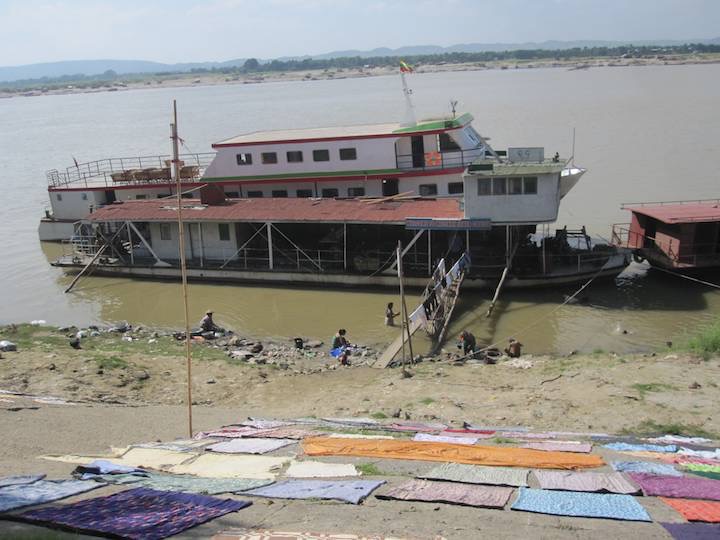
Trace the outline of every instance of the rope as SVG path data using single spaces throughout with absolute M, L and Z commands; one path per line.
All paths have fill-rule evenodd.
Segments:
M 652 268 L 655 270 L 659 270 L 663 272 L 695 282 L 708 286 L 713 288 L 720 289 L 720 285 L 702 280 L 683 274 L 671 271 L 671 270 L 653 266 Z

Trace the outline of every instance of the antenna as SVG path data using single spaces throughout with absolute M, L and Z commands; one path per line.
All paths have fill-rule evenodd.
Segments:
M 573 127 L 572 132 L 572 140 L 571 155 L 568 161 L 574 168 L 575 141 L 576 136 L 576 129 L 577 128 Z
M 417 122 L 415 117 L 414 106 L 411 99 L 412 91 L 408 86 L 406 80 L 404 71 L 400 71 L 401 78 L 406 107 L 405 114 L 405 118 L 402 124 L 404 126 L 415 126 Z
M 457 101 L 459 100 L 451 100 L 450 103 L 451 110 L 452 114 L 452 118 L 455 119 L 456 117 L 456 108 L 459 102 Z

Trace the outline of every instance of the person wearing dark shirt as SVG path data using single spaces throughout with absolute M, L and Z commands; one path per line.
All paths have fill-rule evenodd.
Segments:
M 475 352 L 476 348 L 476 340 L 473 334 L 466 330 L 460 334 L 460 337 L 463 353 L 466 356 Z

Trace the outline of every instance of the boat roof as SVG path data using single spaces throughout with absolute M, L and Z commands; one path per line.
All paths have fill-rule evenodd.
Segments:
M 473 119 L 472 115 L 466 113 L 456 118 L 444 118 L 423 120 L 411 126 L 405 126 L 398 123 L 390 123 L 311 128 L 259 131 L 243 134 L 214 143 L 212 148 L 265 144 L 291 143 L 364 138 L 393 137 L 420 134 L 437 133 L 462 127 L 470 123 Z
M 711 222 L 720 221 L 720 199 L 716 200 L 670 203 L 661 203 L 629 204 L 623 205 L 623 209 L 628 209 L 634 213 L 644 215 L 665 223 L 672 224 L 702 222 Z
M 467 174 L 478 176 L 502 176 L 525 175 L 535 175 L 561 172 L 565 167 L 568 161 L 563 159 L 556 161 L 551 159 L 547 159 L 541 162 L 511 162 L 507 161 L 501 162 L 491 159 L 483 159 L 475 160 L 468 168 Z
M 405 200 L 305 198 L 251 198 L 247 199 L 230 199 L 218 205 L 203 205 L 199 199 L 183 199 L 183 222 L 283 222 L 383 224 L 405 224 L 406 220 L 411 218 L 451 220 L 464 218 L 460 199 L 454 198 Z M 87 220 L 97 222 L 138 221 L 145 222 L 172 222 L 177 220 L 177 203 L 175 199 L 158 199 L 117 202 L 98 209 L 88 216 Z

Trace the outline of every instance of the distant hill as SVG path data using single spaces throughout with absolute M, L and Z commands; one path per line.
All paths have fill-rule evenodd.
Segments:
M 680 45 L 688 43 L 699 43 L 720 45 L 720 37 L 712 39 L 621 41 L 602 41 L 596 40 L 574 41 L 553 41 L 518 43 L 478 43 L 458 44 L 445 47 L 433 45 L 406 46 L 394 49 L 388 48 L 378 48 L 370 50 L 340 50 L 316 55 L 290 56 L 278 58 L 278 60 L 326 59 L 346 57 L 371 57 L 424 55 L 457 52 L 466 52 L 470 53 L 530 49 L 554 50 L 589 47 L 616 47 L 626 45 L 648 46 L 652 45 L 663 46 Z M 216 68 L 242 66 L 247 58 L 238 58 L 221 62 L 213 61 L 205 62 L 169 64 L 142 60 L 113 60 L 109 59 L 64 61 L 15 66 L 0 67 L 0 82 L 59 77 L 78 74 L 89 76 L 101 74 L 109 70 L 121 74 L 179 72 L 187 72 L 197 68 Z M 272 59 L 258 59 L 262 63 L 268 62 Z

